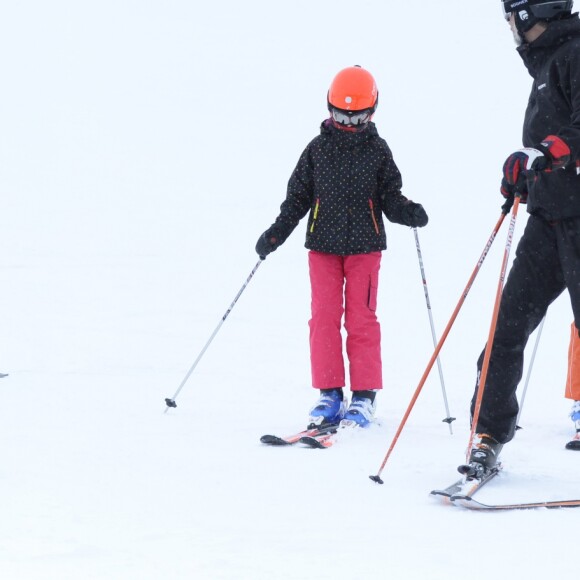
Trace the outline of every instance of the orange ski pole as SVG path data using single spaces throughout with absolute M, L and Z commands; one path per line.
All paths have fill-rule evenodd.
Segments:
M 491 355 L 502 295 L 513 237 L 520 198 L 519 194 L 515 196 L 510 223 L 498 285 L 492 318 L 481 371 L 478 381 L 477 389 L 477 393 L 466 457 L 466 463 L 469 463 L 470 454 L 480 413 L 481 407 Z
M 495 226 L 490 237 L 487 242 L 474 270 L 447 325 L 423 374 L 402 420 L 395 434 L 391 444 L 376 475 L 369 476 L 371 480 L 380 484 L 384 483 L 380 476 L 385 467 L 421 391 L 445 341 L 466 298 L 500 228 L 507 214 L 502 211 L 501 216 Z

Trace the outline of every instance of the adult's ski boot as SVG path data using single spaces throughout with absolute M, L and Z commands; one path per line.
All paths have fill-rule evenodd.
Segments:
M 459 465 L 458 471 L 466 477 L 466 481 L 475 479 L 482 480 L 492 471 L 499 469 L 498 457 L 504 445 L 497 442 L 492 436 L 485 434 L 476 434 L 471 450 L 468 465 Z

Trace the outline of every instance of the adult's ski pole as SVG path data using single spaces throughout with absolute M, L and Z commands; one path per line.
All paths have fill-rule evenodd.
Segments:
M 519 404 L 519 409 L 518 414 L 516 420 L 516 429 L 521 429 L 519 422 L 523 408 L 529 383 L 530 381 L 532 370 L 540 340 L 542 332 L 546 317 L 544 316 L 539 326 L 532 354 L 530 360 L 527 372 L 524 386 Z
M 171 407 L 175 408 L 177 406 L 175 401 L 177 397 L 196 367 L 232 310 L 243 292 L 246 288 L 261 264 L 263 260 L 261 258 L 253 268 L 247 279 L 239 291 L 228 309 L 225 313 L 214 331 L 194 362 L 183 379 L 172 398 L 165 398 L 166 407 L 164 412 L 166 413 L 169 409 Z
M 502 212 L 501 216 L 495 226 L 490 237 L 487 242 L 474 270 L 447 325 L 423 374 L 401 422 L 393 438 L 392 442 L 376 475 L 369 476 L 371 480 L 382 485 L 385 482 L 380 477 L 394 448 L 412 410 L 440 351 L 471 288 L 478 273 L 505 218 L 506 214 Z
M 417 228 L 413 228 L 421 275 L 430 325 L 434 349 L 437 347 L 437 339 L 433 319 L 431 306 L 426 278 L 424 266 Z M 446 418 L 442 421 L 448 423 L 450 434 L 453 434 L 452 426 L 451 423 L 456 419 L 450 416 L 449 408 L 445 385 L 440 357 L 437 355 L 437 364 L 446 414 Z
M 489 366 L 499 312 L 501 300 L 509 259 L 510 252 L 514 233 L 517 214 L 520 202 L 520 195 L 516 194 L 512 210 L 511 217 L 498 284 L 490 328 L 483 361 L 480 375 L 478 381 L 476 398 L 466 456 L 466 464 L 469 464 L 471 450 L 478 422 Z

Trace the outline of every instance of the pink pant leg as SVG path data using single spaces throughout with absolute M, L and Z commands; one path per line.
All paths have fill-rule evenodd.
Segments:
M 345 386 L 345 373 L 342 349 L 341 322 L 344 311 L 343 302 L 344 273 L 343 268 L 343 257 L 311 251 L 309 255 L 309 266 L 311 285 L 311 306 L 312 314 L 309 322 L 310 332 L 310 341 L 312 384 L 316 389 L 325 389 Z
M 350 366 L 350 384 L 353 391 L 361 390 L 382 389 L 381 330 L 376 315 L 376 306 L 380 263 L 382 255 L 380 251 L 369 254 L 349 256 L 344 257 L 344 270 L 346 279 L 345 300 L 345 326 L 347 333 L 346 345 Z

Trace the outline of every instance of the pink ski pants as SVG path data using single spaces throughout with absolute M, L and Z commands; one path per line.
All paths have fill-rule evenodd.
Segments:
M 341 256 L 309 251 L 309 265 L 312 299 L 311 304 L 312 316 L 309 322 L 312 380 L 313 388 L 322 389 L 346 386 L 341 332 L 342 316 L 345 315 L 346 349 L 349 362 L 350 388 L 354 390 L 382 389 L 382 373 L 380 325 L 375 315 L 381 252 L 348 256 Z

